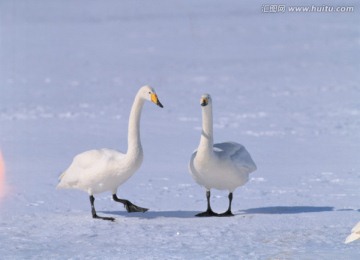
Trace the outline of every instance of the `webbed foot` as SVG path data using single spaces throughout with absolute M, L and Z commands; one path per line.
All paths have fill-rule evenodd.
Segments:
M 143 208 L 135 205 L 129 201 L 124 199 L 121 199 L 117 197 L 116 193 L 114 193 L 113 196 L 113 200 L 117 202 L 123 203 L 125 208 L 129 213 L 134 212 L 145 212 L 149 210 L 147 208 Z
M 149 210 L 147 208 L 143 208 L 133 204 L 129 201 L 128 201 L 124 203 L 124 206 L 128 213 L 129 211 L 129 213 L 136 212 L 143 212 L 143 213 Z
M 219 215 L 211 210 L 207 210 L 207 211 L 200 213 L 199 213 L 194 216 L 201 217 L 214 217 Z
M 115 218 L 111 217 L 103 217 L 99 216 L 96 214 L 92 216 L 94 217 L 92 218 L 106 220 L 114 222 L 112 221 L 115 221 Z
M 220 217 L 231 217 L 235 215 L 230 211 L 232 210 L 229 210 L 225 212 L 217 215 Z

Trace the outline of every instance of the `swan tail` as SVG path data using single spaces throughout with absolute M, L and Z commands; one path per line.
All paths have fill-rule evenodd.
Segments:
M 358 233 L 351 233 L 346 239 L 344 243 L 347 244 L 356 240 L 360 238 L 360 234 Z
M 58 179 L 59 181 L 58 186 L 57 184 L 56 189 L 63 189 L 70 188 L 70 186 L 64 179 L 64 175 L 65 177 L 66 172 L 62 172 L 64 173 L 61 173 Z
M 354 241 L 355 240 L 359 239 L 360 237 L 360 222 L 359 222 L 352 228 L 351 233 L 346 239 L 345 242 L 346 244 Z

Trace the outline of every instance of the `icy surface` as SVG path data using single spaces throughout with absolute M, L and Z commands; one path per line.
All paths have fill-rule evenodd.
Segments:
M 0 254 L 3 259 L 358 259 L 360 255 L 359 240 L 347 245 L 343 243 L 350 230 L 360 219 L 360 27 L 359 4 L 354 1 L 329 1 L 333 5 L 355 5 L 354 13 L 265 13 L 261 11 L 265 1 L 144 1 L 98 1 L 94 0 L 34 1 L 13 0 L 0 2 L 0 146 L 6 169 L 7 194 L 0 202 Z M 162 110 L 151 104 L 146 104 L 142 116 L 141 131 L 145 157 L 142 167 L 119 191 L 118 195 L 151 210 L 143 214 L 129 214 L 106 193 L 97 196 L 95 204 L 99 214 L 117 218 L 115 223 L 91 219 L 88 194 L 74 190 L 56 190 L 58 176 L 70 163 L 74 155 L 89 149 L 106 147 L 125 151 L 128 114 L 137 89 L 146 83 L 154 86 L 164 106 Z M 191 179 L 187 167 L 190 155 L 199 143 L 201 120 L 199 97 L 205 92 L 212 94 L 214 106 L 214 133 L 216 142 L 234 140 L 246 146 L 258 167 L 247 184 L 235 191 L 233 205 L 236 216 L 231 218 L 197 218 L 193 216 L 206 208 L 205 191 Z M 220 212 L 227 208 L 227 192 L 212 191 L 213 209 Z M 287 1 L 287 4 L 306 5 L 310 1 Z

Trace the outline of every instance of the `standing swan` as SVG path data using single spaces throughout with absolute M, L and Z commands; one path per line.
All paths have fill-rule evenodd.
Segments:
M 243 185 L 248 181 L 249 173 L 250 173 L 256 170 L 256 166 L 247 150 L 240 144 L 233 142 L 228 142 L 213 144 L 213 127 L 212 104 L 211 96 L 208 94 L 204 94 L 201 98 L 200 103 L 202 107 L 202 130 L 200 142 L 197 150 L 195 150 L 191 157 L 189 165 L 189 169 L 192 176 L 198 184 L 205 187 L 207 200 L 207 211 L 195 215 L 200 217 L 217 216 L 233 216 L 231 209 L 231 205 L 233 197 L 233 191 L 238 187 Z M 212 188 L 220 190 L 229 190 L 229 206 L 227 211 L 221 214 L 218 214 L 212 211 L 210 204 L 210 190 Z
M 144 212 L 149 209 L 138 207 L 127 200 L 119 199 L 116 194 L 118 187 L 131 177 L 141 165 L 143 158 L 143 152 L 140 137 L 140 119 L 143 106 L 146 100 L 150 101 L 161 107 L 163 107 L 158 98 L 154 89 L 148 86 L 142 86 L 135 97 L 130 114 L 128 128 L 128 149 L 126 154 L 114 150 L 108 149 L 92 150 L 84 152 L 76 156 L 67 170 L 61 174 L 57 188 L 71 188 L 83 190 L 89 194 L 93 218 L 114 221 L 115 219 L 111 217 L 101 217 L 97 215 L 94 205 L 95 200 L 94 195 L 106 191 L 112 191 L 113 200 L 117 202 L 123 203 L 128 212 Z

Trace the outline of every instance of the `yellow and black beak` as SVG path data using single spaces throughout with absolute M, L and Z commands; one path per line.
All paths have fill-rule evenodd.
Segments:
M 208 104 L 208 98 L 201 98 L 201 103 L 200 101 L 201 106 L 207 106 Z
M 159 100 L 156 94 L 152 93 L 151 96 L 151 101 L 160 107 L 163 108 L 163 106 Z

